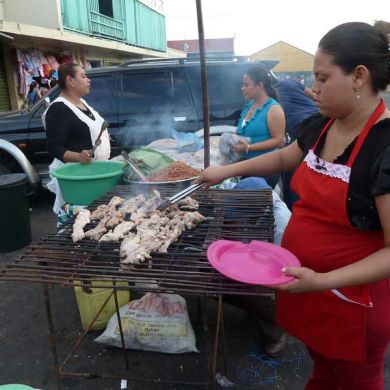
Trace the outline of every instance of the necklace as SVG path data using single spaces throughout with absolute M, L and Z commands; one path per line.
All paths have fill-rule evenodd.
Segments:
M 246 116 L 248 120 L 253 115 L 256 110 L 262 107 L 266 104 L 269 99 L 268 96 L 265 100 L 260 103 L 256 103 L 256 102 L 252 104 L 252 105 L 247 112 L 247 114 Z

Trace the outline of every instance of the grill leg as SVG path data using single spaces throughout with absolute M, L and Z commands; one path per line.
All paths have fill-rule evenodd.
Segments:
M 44 299 L 47 317 L 48 325 L 48 331 L 49 341 L 52 352 L 56 385 L 57 390 L 61 390 L 61 381 L 58 360 L 57 348 L 55 339 L 54 328 L 50 303 L 49 291 L 49 287 L 48 283 L 44 283 L 43 286 Z
M 223 360 L 224 368 L 224 375 L 228 376 L 228 368 L 227 349 L 226 343 L 225 328 L 224 323 L 223 306 L 223 302 L 222 300 L 221 309 L 221 334 L 222 340 L 223 356 L 224 362 Z
M 207 299 L 208 299 L 205 295 L 201 295 L 200 297 L 199 295 L 198 306 L 198 319 L 200 323 L 201 327 L 206 334 L 208 330 L 207 313 Z
M 124 339 L 122 324 L 119 310 L 119 306 L 117 294 L 116 282 L 115 281 L 113 282 L 114 288 L 114 297 L 117 317 L 121 340 L 122 350 L 125 362 L 126 370 L 127 372 L 129 369 L 129 364 L 126 351 Z
M 219 342 L 220 332 L 222 313 L 222 297 L 221 293 L 218 297 L 218 301 L 217 318 L 215 335 L 213 353 L 211 364 L 211 387 L 212 389 L 216 389 L 216 371 L 217 367 L 218 351 L 218 346 Z

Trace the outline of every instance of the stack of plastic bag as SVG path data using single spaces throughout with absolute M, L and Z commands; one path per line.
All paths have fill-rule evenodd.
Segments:
M 238 161 L 242 158 L 243 154 L 243 153 L 236 152 L 232 151 L 231 147 L 239 142 L 239 140 L 244 138 L 236 134 L 226 133 L 225 133 L 221 135 L 219 143 L 219 151 L 220 153 L 226 161 L 228 163 L 233 163 Z

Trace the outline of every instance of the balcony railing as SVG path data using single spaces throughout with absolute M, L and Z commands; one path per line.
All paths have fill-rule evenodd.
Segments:
M 165 17 L 144 4 L 139 0 L 121 0 L 113 1 L 113 15 L 100 13 L 101 11 L 98 0 L 61 0 L 61 7 L 64 29 L 92 36 L 100 37 L 119 41 L 131 45 L 166 52 Z
M 115 20 L 107 16 L 94 11 L 90 11 L 90 20 L 92 32 L 95 35 L 99 35 L 116 39 L 121 40 L 125 40 L 125 27 L 123 22 Z

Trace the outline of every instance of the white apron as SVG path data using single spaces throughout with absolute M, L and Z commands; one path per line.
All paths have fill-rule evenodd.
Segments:
M 86 115 L 70 101 L 60 96 L 55 99 L 45 111 L 42 116 L 42 121 L 46 130 L 46 122 L 45 120 L 47 111 L 51 105 L 57 102 L 63 102 L 68 108 L 72 110 L 77 117 L 88 126 L 91 136 L 92 145 L 94 144 L 99 134 L 104 120 L 92 107 L 87 104 L 85 100 L 81 99 L 82 103 L 91 111 L 95 118 L 95 120 L 93 120 Z M 103 131 L 101 138 L 101 144 L 95 149 L 93 161 L 104 161 L 109 159 L 111 150 L 110 145 L 110 141 L 108 131 Z M 62 206 L 66 203 L 63 198 L 61 193 L 57 179 L 51 176 L 52 179 L 47 186 L 50 191 L 56 194 L 56 198 L 54 203 L 53 210 L 56 214 L 58 214 Z M 60 160 L 55 158 L 49 167 L 49 173 L 53 172 L 53 170 L 65 164 Z

